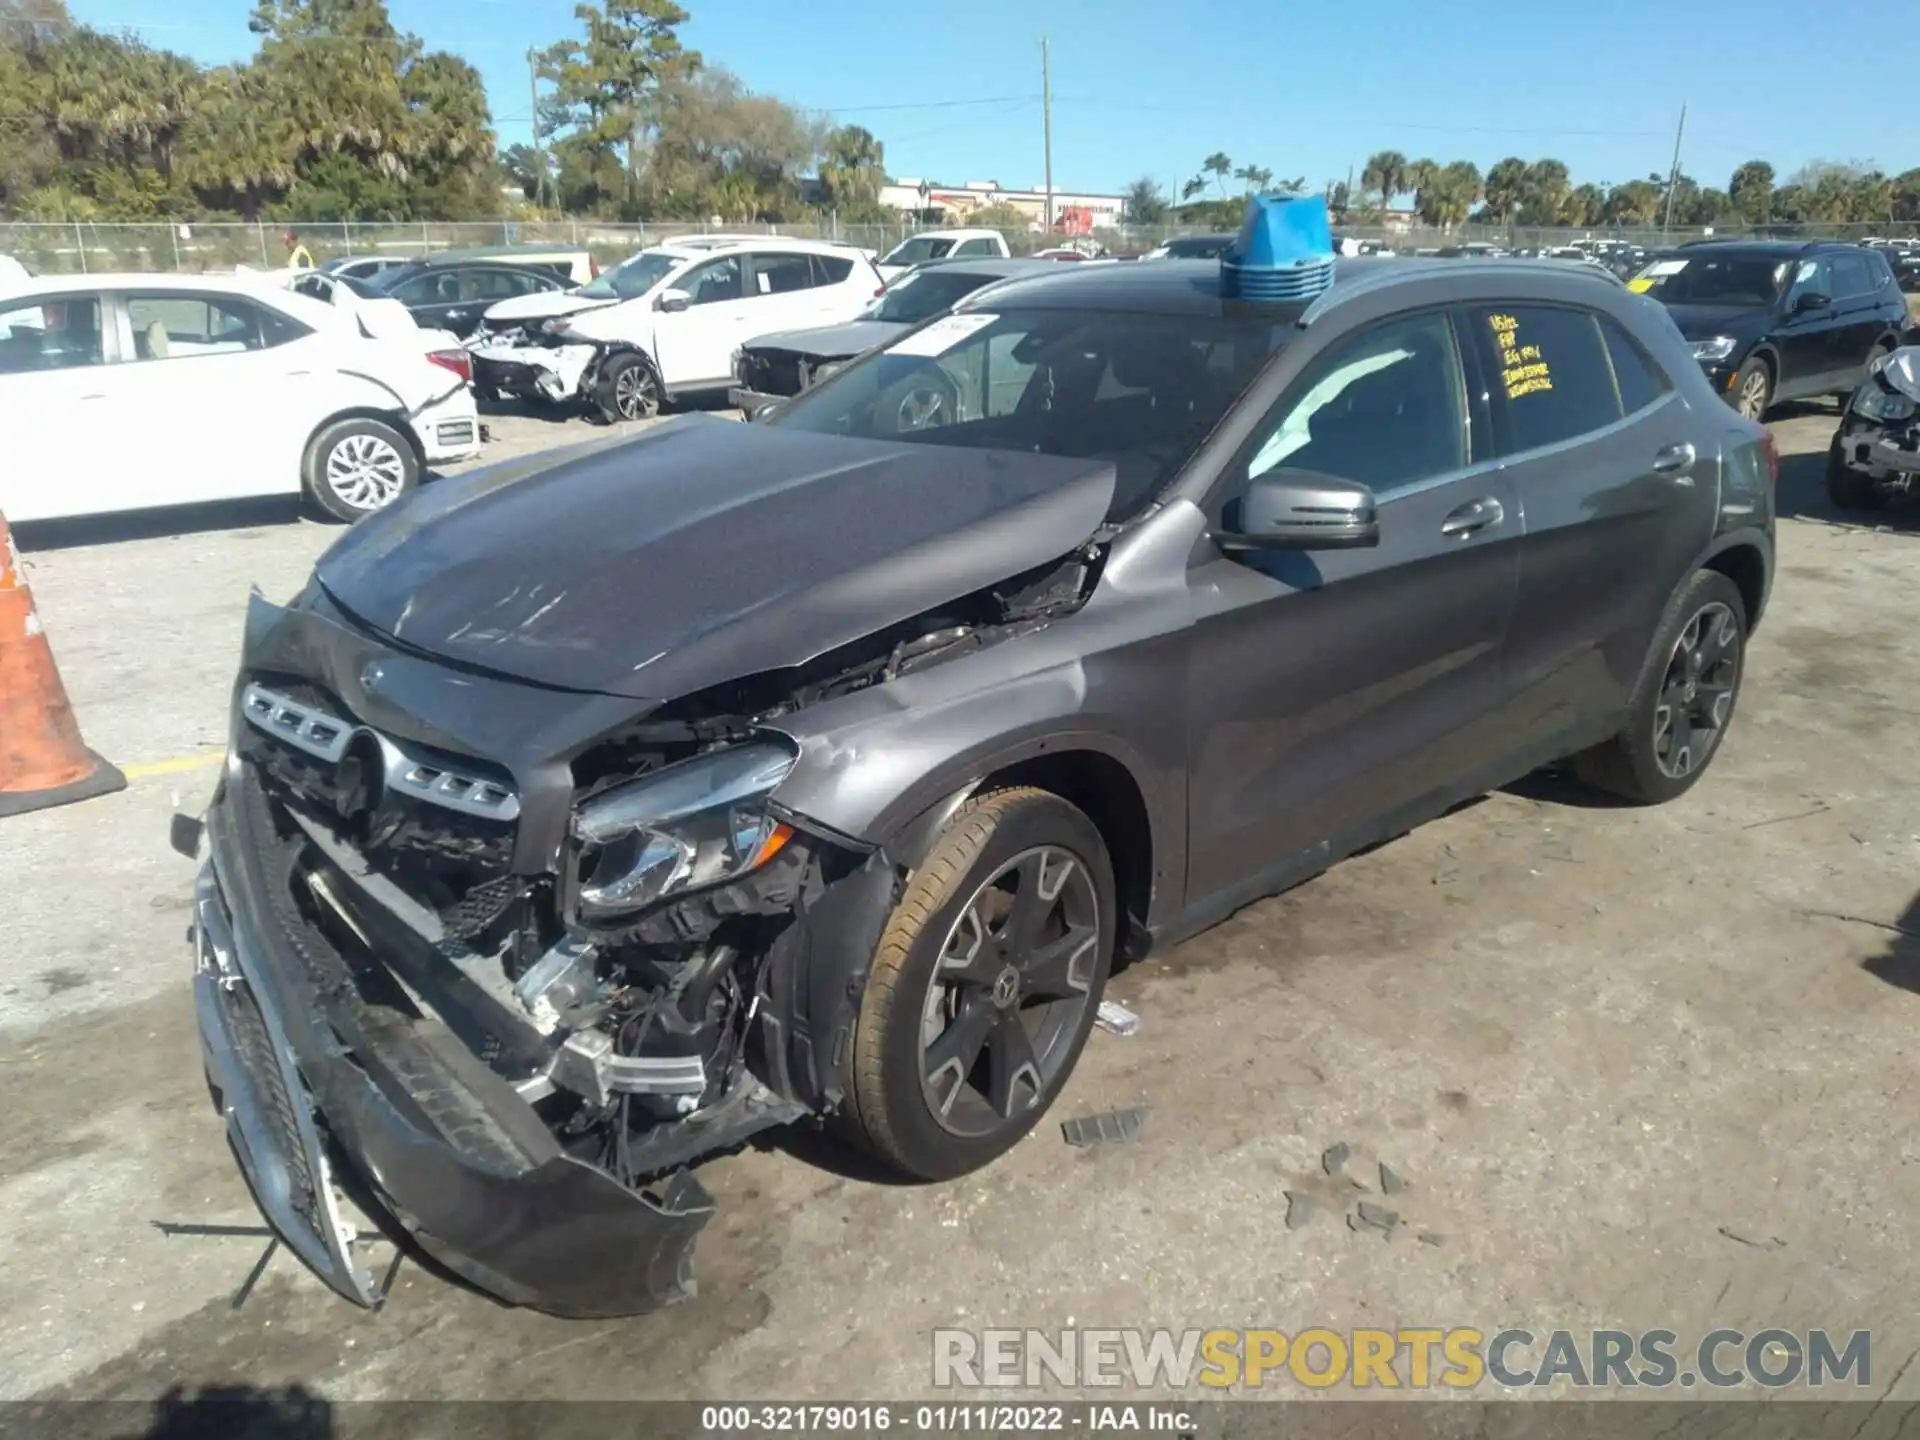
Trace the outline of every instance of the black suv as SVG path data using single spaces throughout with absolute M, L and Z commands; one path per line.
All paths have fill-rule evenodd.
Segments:
M 503 1298 L 579 1315 L 613 1314 L 685 1295 L 691 1244 L 713 1207 L 689 1166 L 778 1125 L 826 1119 L 898 1173 L 937 1180 L 985 1166 L 1033 1129 L 1069 1079 L 1114 963 L 1166 946 L 1486 790 L 1567 756 L 1586 780 L 1638 803 L 1682 795 L 1724 745 L 1773 563 L 1774 452 L 1766 431 L 1721 404 L 1659 308 L 1593 266 L 1469 260 L 1341 260 L 1318 298 L 1250 302 L 1217 262 L 1074 266 L 982 290 L 812 386 L 758 425 L 687 414 L 630 439 L 526 457 L 442 481 L 355 525 L 285 608 L 254 592 L 197 902 L 195 996 L 214 1089 L 258 1201 L 285 1240 L 340 1291 L 372 1304 L 379 1287 L 332 1199 L 335 1157 L 447 1267 Z
M 1906 304 L 1886 259 L 1880 252 L 1838 242 L 1715 241 L 1690 244 L 1650 263 L 1635 284 L 1665 304 L 1714 388 L 1742 415 L 1758 421 L 1779 401 L 1851 393 L 1863 380 L 1870 361 L 1896 348 L 1908 325 Z
M 355 282 L 361 294 L 395 299 L 406 307 L 421 327 L 448 330 L 463 338 L 475 331 L 488 307 L 506 299 L 537 293 L 569 291 L 576 288 L 572 280 L 546 265 L 525 265 L 503 261 L 455 259 L 451 261 L 436 257 L 387 269 L 368 279 Z

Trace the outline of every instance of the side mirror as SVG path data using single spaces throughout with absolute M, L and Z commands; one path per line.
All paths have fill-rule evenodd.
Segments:
M 1827 309 L 1831 304 L 1831 298 L 1819 292 L 1808 291 L 1801 294 L 1797 299 L 1794 306 L 1794 313 L 1798 314 Z
M 655 309 L 662 312 L 677 313 L 686 311 L 691 306 L 691 297 L 686 291 L 670 288 L 662 291 L 655 301 Z
M 1372 548 L 1380 541 L 1374 498 L 1368 486 L 1319 472 L 1284 468 L 1252 479 L 1243 495 L 1227 503 L 1213 540 L 1225 551 Z

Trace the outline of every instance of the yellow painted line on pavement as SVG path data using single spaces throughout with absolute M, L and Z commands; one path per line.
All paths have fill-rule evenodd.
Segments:
M 142 764 L 131 764 L 120 767 L 123 775 L 130 781 L 145 779 L 197 770 L 219 764 L 226 757 L 223 750 L 196 755 L 180 757 Z

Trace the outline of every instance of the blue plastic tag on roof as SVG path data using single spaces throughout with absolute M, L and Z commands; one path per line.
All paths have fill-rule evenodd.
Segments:
M 1239 237 L 1221 262 L 1223 289 L 1229 298 L 1264 301 L 1294 301 L 1316 297 L 1332 284 L 1336 254 L 1326 204 L 1322 197 L 1291 198 L 1274 195 L 1251 196 Z

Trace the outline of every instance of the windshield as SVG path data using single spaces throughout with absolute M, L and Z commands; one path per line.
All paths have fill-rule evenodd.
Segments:
M 1272 319 L 1048 310 L 961 313 L 940 318 L 804 392 L 764 423 L 814 433 L 930 445 L 996 449 L 1111 462 L 1117 474 L 1109 521 L 1129 520 L 1150 504 L 1208 436 L 1293 329 Z
M 914 324 L 930 319 L 950 308 L 962 298 L 1000 277 L 975 273 L 952 273 L 935 270 L 912 272 L 897 279 L 866 312 L 862 319 Z
M 1780 297 L 1792 268 L 1790 263 L 1769 255 L 1723 254 L 1719 255 L 1656 260 L 1636 279 L 1651 282 L 1643 288 L 1665 303 L 1770 306 Z
M 642 251 L 580 288 L 575 293 L 584 298 L 626 300 L 640 297 L 652 289 L 685 261 L 685 257 L 660 252 Z
M 947 257 L 955 243 L 954 237 L 916 236 L 905 241 L 882 259 L 881 264 L 894 265 L 911 265 Z

